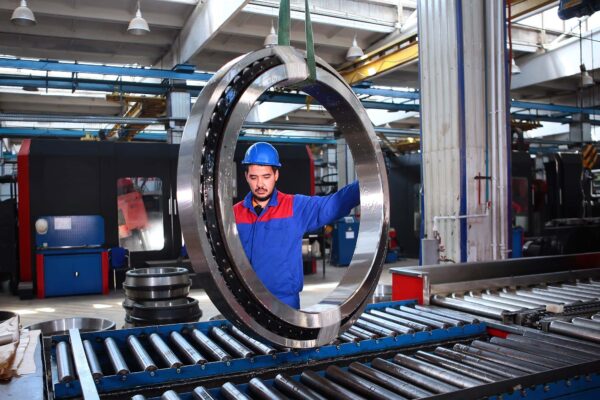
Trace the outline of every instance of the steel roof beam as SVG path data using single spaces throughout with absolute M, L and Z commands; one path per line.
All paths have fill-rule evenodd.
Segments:
M 210 42 L 229 20 L 233 18 L 250 0 L 229 0 L 226 7 L 221 0 L 207 0 L 198 4 L 186 22 L 180 34 L 174 42 L 172 47 L 169 51 L 157 64 L 164 68 L 169 69 L 178 64 L 186 63 L 197 54 Z

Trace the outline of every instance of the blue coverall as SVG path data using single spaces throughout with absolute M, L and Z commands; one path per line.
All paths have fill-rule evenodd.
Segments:
M 275 190 L 265 209 L 257 216 L 252 203 L 252 192 L 248 193 L 244 200 L 234 205 L 234 212 L 240 239 L 246 254 L 256 273 L 263 283 L 278 299 L 294 308 L 299 309 L 300 305 L 299 293 L 303 290 L 302 238 L 305 233 L 314 231 L 325 225 L 329 224 L 346 215 L 361 202 L 358 181 L 348 185 L 331 195 L 321 196 L 289 195 Z

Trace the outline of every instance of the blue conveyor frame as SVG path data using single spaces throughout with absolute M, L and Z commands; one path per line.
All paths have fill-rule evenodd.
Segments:
M 126 375 L 117 375 L 105 376 L 96 381 L 97 391 L 101 394 L 133 389 L 137 387 L 145 387 L 178 382 L 185 380 L 193 380 L 280 367 L 283 366 L 290 367 L 313 361 L 319 361 L 386 351 L 482 335 L 486 332 L 486 324 L 480 323 L 416 333 L 357 342 L 323 346 L 319 348 L 277 353 L 273 355 L 259 355 L 245 359 L 235 359 L 225 362 L 216 361 L 200 365 L 186 365 L 176 369 L 166 368 L 151 372 L 146 371 L 132 372 Z M 110 337 L 114 339 L 120 349 L 126 348 L 126 340 L 129 335 L 144 335 L 148 336 L 152 333 L 157 333 L 165 339 L 171 331 L 196 328 L 207 335 L 210 328 L 229 324 L 229 322 L 221 320 L 186 324 L 178 324 L 89 333 L 81 333 L 81 339 L 91 341 L 97 354 L 103 352 L 103 339 Z M 51 359 L 51 380 L 54 391 L 54 398 L 59 399 L 81 396 L 82 392 L 79 381 L 64 383 L 58 382 L 56 367 L 55 346 L 50 349 Z M 386 307 L 412 304 L 416 301 L 395 301 L 368 305 L 365 310 L 382 309 Z M 52 342 L 68 341 L 69 337 L 65 335 L 52 337 Z M 134 360 L 125 359 L 130 367 L 134 365 Z

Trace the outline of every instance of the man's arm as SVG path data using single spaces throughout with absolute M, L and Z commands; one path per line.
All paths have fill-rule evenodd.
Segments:
M 355 181 L 341 189 L 335 193 L 327 196 L 310 196 L 296 195 L 294 199 L 294 211 L 299 213 L 304 225 L 305 232 L 309 232 L 314 231 L 327 224 L 329 224 L 344 216 L 348 215 L 351 210 L 360 204 L 359 182 Z

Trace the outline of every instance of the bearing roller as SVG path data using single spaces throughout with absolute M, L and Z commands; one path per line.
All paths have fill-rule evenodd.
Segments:
M 315 82 L 306 82 L 308 71 L 304 53 L 290 47 L 277 46 L 250 53 L 232 61 L 217 72 L 202 91 L 186 124 L 180 148 L 178 171 L 178 203 L 182 230 L 193 268 L 205 284 L 207 294 L 226 318 L 244 331 L 283 347 L 300 348 L 316 347 L 329 343 L 356 321 L 375 290 L 384 260 L 389 220 L 388 188 L 384 162 L 372 124 L 357 97 L 336 71 L 321 59 L 317 59 L 317 78 Z M 307 93 L 325 107 L 336 121 L 339 132 L 345 139 L 353 156 L 360 185 L 361 221 L 354 256 L 344 276 L 335 289 L 318 304 L 298 311 L 279 301 L 260 281 L 247 258 L 239 239 L 232 208 L 232 181 L 236 143 L 243 123 L 256 101 L 270 89 L 291 86 Z

